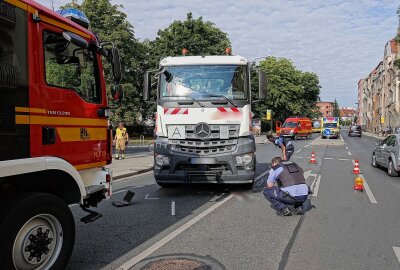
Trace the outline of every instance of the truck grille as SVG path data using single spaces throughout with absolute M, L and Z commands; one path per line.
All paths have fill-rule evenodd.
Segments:
M 210 129 L 210 134 L 208 138 L 208 139 L 212 140 L 213 139 L 229 139 L 238 138 L 240 125 L 211 125 L 213 124 L 209 125 Z M 195 133 L 196 125 L 185 125 L 186 138 L 189 139 L 199 139 L 199 138 Z M 225 130 L 228 134 L 222 134 L 221 130 Z
M 181 153 L 201 155 L 206 155 L 219 154 L 231 152 L 235 151 L 237 146 L 237 139 L 231 139 L 227 140 L 211 140 L 207 141 L 189 140 L 170 140 L 169 143 L 171 146 L 171 151 Z

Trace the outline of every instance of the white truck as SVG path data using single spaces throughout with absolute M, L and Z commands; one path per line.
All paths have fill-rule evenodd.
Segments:
M 252 114 L 251 107 L 252 101 L 250 81 L 250 63 L 243 56 L 230 56 L 192 56 L 170 57 L 162 59 L 157 73 L 149 71 L 145 76 L 143 97 L 146 101 L 150 100 L 150 92 L 153 78 L 157 79 L 157 104 L 154 153 L 154 176 L 157 183 L 163 187 L 173 186 L 180 183 L 211 183 L 251 185 L 254 181 L 255 175 L 256 153 L 255 141 L 252 131 Z M 266 74 L 259 69 L 259 99 L 264 99 L 266 95 Z

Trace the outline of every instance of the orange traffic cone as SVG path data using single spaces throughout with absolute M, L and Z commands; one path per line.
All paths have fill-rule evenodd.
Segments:
M 317 160 L 316 160 L 314 151 L 312 151 L 312 153 L 310 161 L 311 164 L 317 164 Z
M 357 191 L 361 191 L 362 193 L 363 189 L 363 181 L 362 177 L 359 177 L 361 176 L 357 174 L 354 180 L 354 190 Z
M 358 160 L 355 160 L 353 172 L 353 174 L 357 174 L 356 175 L 360 174 L 359 164 Z

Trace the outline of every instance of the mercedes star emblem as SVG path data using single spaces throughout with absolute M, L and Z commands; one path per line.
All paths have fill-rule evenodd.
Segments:
M 195 130 L 195 134 L 199 139 L 203 139 L 207 138 L 211 134 L 211 130 L 209 125 L 206 123 L 200 123 L 196 125 Z

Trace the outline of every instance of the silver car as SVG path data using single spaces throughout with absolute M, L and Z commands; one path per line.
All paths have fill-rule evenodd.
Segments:
M 387 168 L 388 175 L 394 177 L 399 175 L 400 169 L 400 135 L 391 135 L 378 144 L 373 152 L 372 159 L 372 167 L 379 167 L 381 166 Z

